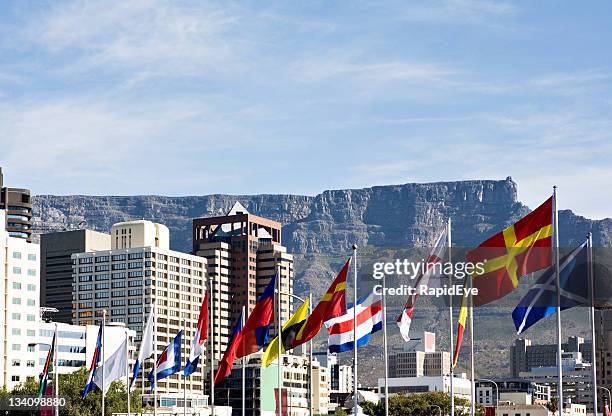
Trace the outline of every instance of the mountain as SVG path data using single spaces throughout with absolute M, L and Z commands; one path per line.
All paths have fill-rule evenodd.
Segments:
M 156 196 L 64 196 L 42 195 L 33 197 L 35 229 L 37 233 L 86 227 L 107 233 L 114 222 L 143 218 L 162 223 L 170 228 L 172 249 L 191 252 L 191 220 L 198 217 L 224 215 L 237 200 L 254 214 L 273 219 L 283 224 L 283 242 L 296 257 L 296 293 L 313 292 L 315 299 L 324 291 L 355 243 L 366 257 L 360 257 L 367 263 L 368 259 L 396 258 L 406 248 L 430 245 L 448 217 L 453 219 L 453 244 L 459 246 L 473 246 L 518 219 L 530 210 L 517 199 L 517 185 L 510 177 L 503 180 L 481 180 L 378 186 L 369 188 L 325 191 L 315 196 L 285 195 L 211 195 L 178 197 Z M 511 310 L 506 305 L 480 310 L 475 335 L 483 340 L 476 345 L 481 371 L 485 374 L 503 374 L 507 369 L 498 356 L 506 353 L 514 338 L 512 320 L 507 318 Z M 571 246 L 584 239 L 587 232 L 592 231 L 595 246 L 612 247 L 612 219 L 590 220 L 568 211 L 559 211 L 561 246 Z M 436 310 L 416 311 L 414 328 L 433 330 L 438 333 L 439 347 L 448 349 L 449 341 L 445 335 L 448 324 L 444 311 Z M 375 358 L 377 340 L 363 351 L 367 356 L 364 365 L 372 368 L 362 372 L 370 383 L 381 373 Z M 583 316 L 578 316 L 567 321 L 564 327 L 578 335 L 584 331 Z M 533 335 L 534 340 L 549 341 L 554 333 L 549 322 L 540 326 L 542 330 Z M 389 301 L 392 316 L 402 303 L 400 298 Z M 395 345 L 402 344 L 395 331 L 390 331 Z

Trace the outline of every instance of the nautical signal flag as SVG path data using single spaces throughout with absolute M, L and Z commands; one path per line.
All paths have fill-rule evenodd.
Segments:
M 95 384 L 94 379 L 100 362 L 101 356 L 103 337 L 104 327 L 104 323 L 101 323 L 99 329 L 95 348 L 86 385 L 82 395 L 83 400 L 87 395 L 93 388 Z
M 346 314 L 346 281 L 351 259 L 349 258 L 322 298 L 299 330 L 296 337 L 291 344 L 292 349 L 307 342 L 318 334 L 326 321 Z
M 232 340 L 228 346 L 215 376 L 214 383 L 216 384 L 222 380 L 230 374 L 235 359 L 249 355 L 258 351 L 263 348 L 268 341 L 269 328 L 274 318 L 274 295 L 277 276 L 273 275 L 266 288 L 242 328 L 235 328 Z
M 182 363 L 181 356 L 181 348 L 182 344 L 183 330 L 180 330 L 175 337 L 164 350 L 157 360 L 156 368 L 149 372 L 148 377 L 151 387 L 151 392 L 155 387 L 154 382 L 168 377 L 180 371 Z M 156 377 L 154 372 L 154 371 L 156 371 Z
M 51 345 L 46 358 L 43 370 L 41 376 L 39 388 L 38 397 L 43 397 L 43 396 L 47 390 L 48 381 L 50 380 L 51 376 L 51 372 L 55 371 L 53 367 L 54 363 L 55 346 L 56 342 L 57 334 L 57 329 L 53 336 Z
M 184 375 L 188 376 L 195 372 L 198 366 L 199 358 L 203 354 L 205 340 L 207 339 L 208 321 L 208 306 L 209 292 L 207 291 L 202 303 L 196 331 L 192 343 L 189 357 L 184 369 Z
M 469 293 L 466 289 L 463 293 L 461 305 L 458 318 L 458 325 L 456 342 L 453 357 L 452 367 L 454 368 L 457 364 L 459 352 L 461 347 L 464 335 L 465 330 L 468 311 Z
M 518 286 L 518 278 L 525 275 L 551 266 L 553 199 L 552 197 L 530 213 L 515 223 L 481 243 L 477 248 L 467 254 L 468 262 L 475 264 L 481 263 L 485 271 L 473 275 L 473 287 L 478 289 L 478 294 L 473 297 L 473 306 L 480 306 L 503 297 L 513 290 Z
M 307 298 L 290 318 L 282 327 L 281 336 L 282 340 L 281 347 L 281 352 L 283 353 L 291 349 L 294 341 L 299 331 L 303 326 L 307 318 L 309 302 Z M 278 335 L 266 347 L 262 359 L 262 366 L 265 367 L 269 366 L 278 356 Z
M 557 305 L 557 290 L 555 268 L 551 267 L 543 273 L 520 301 L 512 315 L 518 335 L 520 334 L 540 320 L 555 313 Z M 565 310 L 576 306 L 589 304 L 589 294 L 587 240 L 585 242 L 566 256 L 560 261 L 559 270 L 561 310 Z

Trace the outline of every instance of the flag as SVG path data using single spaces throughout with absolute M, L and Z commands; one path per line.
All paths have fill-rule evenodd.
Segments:
M 205 340 L 207 339 L 208 317 L 208 305 L 209 293 L 207 291 L 202 303 L 198 323 L 191 346 L 190 354 L 184 369 L 184 375 L 187 376 L 191 375 L 197 368 L 199 361 L 199 357 L 203 354 Z
M 346 279 L 351 259 L 349 258 L 321 300 L 317 305 L 299 330 L 296 337 L 291 344 L 292 349 L 307 342 L 316 336 L 326 321 L 346 314 Z
M 459 352 L 461 348 L 462 343 L 465 330 L 468 311 L 468 301 L 469 295 L 467 291 L 468 290 L 464 290 L 458 318 L 458 323 L 457 336 L 453 358 L 452 366 L 454 369 L 457 364 Z
M 297 334 L 303 325 L 307 317 L 309 302 L 307 298 L 298 309 L 282 327 L 281 336 L 282 340 L 281 347 L 281 352 L 283 353 L 291 349 L 291 346 Z M 262 366 L 266 367 L 278 357 L 278 335 L 266 347 L 262 359 Z
M 99 329 L 95 348 L 86 385 L 82 395 L 83 400 L 87 395 L 93 388 L 94 384 L 94 380 L 100 360 L 101 356 L 103 337 L 104 327 L 104 323 L 102 322 Z
M 106 394 L 112 382 L 126 376 L 127 374 L 127 340 L 125 340 L 119 347 L 108 359 L 104 361 L 102 365 L 96 373 L 94 379 L 95 384 L 102 390 L 102 373 L 104 376 L 104 387 L 103 394 Z
M 230 374 L 235 359 L 243 357 L 258 351 L 265 346 L 268 340 L 268 336 L 269 328 L 274 318 L 274 296 L 276 280 L 278 277 L 273 275 L 263 293 L 243 326 L 237 323 L 232 336 L 232 341 L 228 346 L 215 376 L 214 384 L 216 384 L 221 381 Z
M 557 293 L 555 268 L 550 266 L 538 279 L 521 300 L 512 313 L 517 333 L 520 334 L 540 320 L 555 313 L 557 305 Z M 560 261 L 559 270 L 561 311 L 576 306 L 589 304 L 589 297 L 587 247 L 587 240 Z
M 230 374 L 232 369 L 233 363 L 236 357 L 236 349 L 238 345 L 241 332 L 244 322 L 244 317 L 241 312 L 241 314 L 234 327 L 230 341 L 222 359 L 219 363 L 219 366 L 215 375 L 214 381 L 214 385 L 218 384 L 221 381 Z
M 153 354 L 154 350 L 154 341 L 153 337 L 154 333 L 155 313 L 155 305 L 151 304 L 147 321 L 144 328 L 138 356 L 134 365 L 133 376 L 131 381 L 130 388 L 132 387 L 138 376 L 143 362 Z
M 50 380 L 52 371 L 55 371 L 53 367 L 56 341 L 57 335 L 57 328 L 55 329 L 52 341 L 51 346 L 48 352 L 45 362 L 42 374 L 41 375 L 38 397 L 43 397 L 43 396 L 47 390 L 48 381 Z
M 357 317 L 356 335 L 358 347 L 367 344 L 372 334 L 382 329 L 383 321 L 382 300 L 382 296 L 372 292 L 364 299 L 358 300 L 356 309 Z M 332 319 L 325 322 L 329 334 L 328 341 L 329 352 L 334 353 L 344 352 L 353 349 L 355 337 L 354 326 L 354 309 L 352 306 L 344 315 Z
M 513 290 L 518 286 L 518 278 L 527 274 L 549 267 L 551 262 L 553 202 L 552 197 L 536 209 L 515 223 L 482 243 L 475 249 L 468 253 L 468 262 L 482 265 L 484 272 L 473 275 L 473 287 L 478 289 L 478 295 L 474 295 L 473 304 L 479 306 L 503 297 Z
M 436 263 L 441 263 L 446 249 L 447 237 L 447 228 L 439 235 L 433 248 L 427 259 L 426 266 L 427 270 L 419 275 L 415 282 L 414 287 L 418 288 L 422 286 L 429 286 L 429 281 L 431 276 L 438 277 L 441 275 L 435 273 L 440 270 L 437 270 L 433 267 Z M 419 296 L 418 292 L 409 297 L 402 312 L 396 321 L 403 339 L 407 342 L 410 341 L 409 332 L 411 324 L 414 307 Z
M 148 379 L 151 385 L 151 392 L 153 391 L 155 382 L 170 376 L 180 371 L 182 363 L 181 356 L 181 349 L 183 333 L 183 330 L 180 330 L 172 341 L 168 345 L 157 359 L 156 368 L 149 372 Z M 154 371 L 156 371 L 156 378 Z

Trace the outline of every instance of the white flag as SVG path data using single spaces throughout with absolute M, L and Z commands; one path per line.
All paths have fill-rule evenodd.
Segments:
M 102 374 L 104 374 L 104 395 L 108 390 L 110 384 L 114 381 L 127 376 L 127 340 L 125 340 L 119 347 L 115 353 L 106 360 L 98 370 L 95 375 L 94 380 L 95 384 L 102 390 Z
M 149 315 L 146 324 L 144 328 L 139 352 L 138 357 L 134 365 L 133 377 L 131 381 L 130 387 L 133 385 L 138 376 L 143 362 L 153 354 L 154 350 L 154 339 L 153 339 L 155 315 L 154 316 L 155 305 L 151 304 Z

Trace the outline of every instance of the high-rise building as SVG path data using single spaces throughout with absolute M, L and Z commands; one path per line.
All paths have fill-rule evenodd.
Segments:
M 99 324 L 104 310 L 108 311 L 109 322 L 121 322 L 136 332 L 135 345 L 139 347 L 142 336 L 143 323 L 152 305 L 155 304 L 156 322 L 155 348 L 160 355 L 180 330 L 185 329 L 185 339 L 182 351 L 183 356 L 189 355 L 189 347 L 195 331 L 206 288 L 206 259 L 196 256 L 175 251 L 169 249 L 169 233 L 167 227 L 148 221 L 140 220 L 114 224 L 111 229 L 111 250 L 76 253 L 72 255 L 74 271 L 73 302 L 73 321 L 80 325 Z M 173 395 L 182 397 L 183 388 L 179 373 L 157 382 L 157 391 L 167 397 Z M 196 372 L 187 379 L 187 389 L 189 396 L 202 395 L 203 375 L 207 370 L 205 365 L 200 365 Z M 152 358 L 145 362 L 144 376 L 152 369 Z M 140 377 L 136 386 L 142 385 Z M 220 299 L 214 299 L 218 304 Z
M 288 321 L 293 303 L 293 257 L 281 243 L 281 223 L 250 214 L 238 201 L 225 216 L 193 219 L 193 253 L 207 259 L 209 282 L 212 282 L 212 290 L 219 302 L 214 302 L 214 310 L 211 314 L 212 329 L 215 334 L 214 357 L 216 361 L 221 359 L 229 341 L 233 327 L 244 306 L 247 314 L 251 313 L 258 299 L 273 276 L 279 272 L 281 289 L 281 307 L 280 316 L 283 322 Z M 276 328 L 271 327 L 270 336 L 275 336 Z
M 389 377 L 408 377 L 439 376 L 449 374 L 451 362 L 449 352 L 441 351 L 436 351 L 435 342 L 435 334 L 430 332 L 424 332 L 420 342 L 411 350 L 393 353 L 389 355 Z
M 0 209 L 5 210 L 6 214 L 4 222 L 6 227 L 6 231 L 10 237 L 21 238 L 31 242 L 32 240 L 32 207 L 30 189 L 3 187 L 3 175 L 1 166 L 0 168 Z
M 55 322 L 72 323 L 72 302 L 73 272 L 72 254 L 104 250 L 109 250 L 111 246 L 111 235 L 90 230 L 76 230 L 74 231 L 54 232 L 41 235 L 40 244 L 40 261 L 41 279 L 40 302 L 42 306 L 56 308 L 59 312 L 52 314 Z
M 529 371 L 533 368 L 540 367 L 551 367 L 556 365 L 557 359 L 557 344 L 532 344 L 531 339 L 517 339 L 514 345 L 510 347 L 510 367 L 512 377 L 518 377 L 521 372 Z M 576 352 L 581 352 L 581 358 L 587 362 L 591 362 L 591 354 L 592 350 L 590 341 L 585 343 L 584 337 L 570 336 L 568 341 L 562 344 L 562 350 L 567 353 Z
M 353 379 L 352 366 L 348 365 L 339 365 L 336 354 L 333 354 L 326 351 L 318 351 L 313 353 L 313 357 L 319 362 L 322 367 L 326 367 L 328 369 L 330 384 L 329 388 L 330 394 L 345 393 L 349 393 L 353 392 Z
M 28 346 L 31 342 L 35 342 L 40 322 L 39 293 L 39 245 L 28 242 L 25 238 L 13 237 L 7 229 L 5 219 L 6 214 L 5 210 L 0 210 L 0 386 L 6 386 L 9 390 L 21 382 L 25 381 L 24 375 L 30 370 L 35 373 L 37 356 L 35 349 Z

